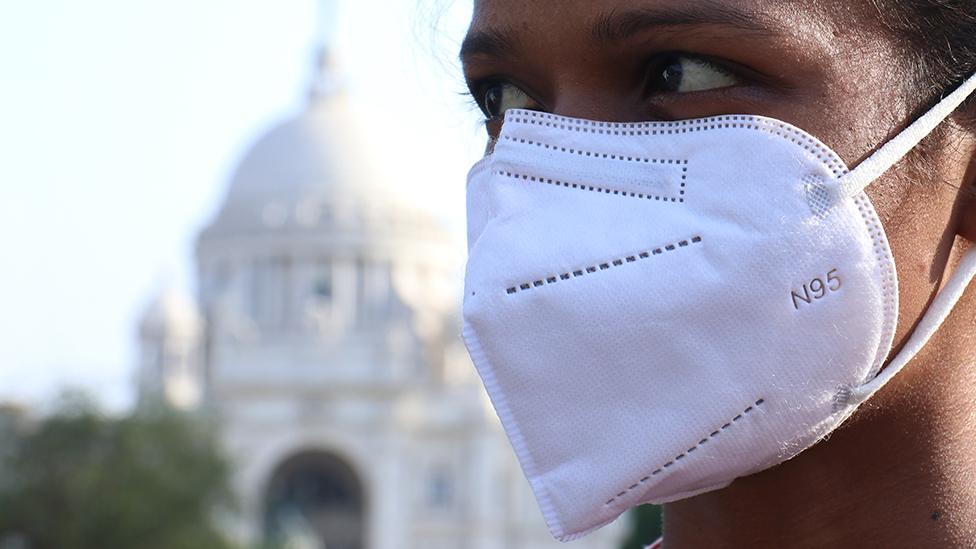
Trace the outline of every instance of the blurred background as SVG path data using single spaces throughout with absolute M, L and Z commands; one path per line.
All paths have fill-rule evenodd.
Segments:
M 551 538 L 460 340 L 460 297 L 464 259 L 464 187 L 467 169 L 482 155 L 485 140 L 480 113 L 466 94 L 456 56 L 472 7 L 465 0 L 90 1 L 0 2 L 0 500 L 0 549 L 279 547 L 319 549 L 562 548 Z M 569 547 L 629 549 L 653 541 L 660 528 L 657 511 L 646 508 Z

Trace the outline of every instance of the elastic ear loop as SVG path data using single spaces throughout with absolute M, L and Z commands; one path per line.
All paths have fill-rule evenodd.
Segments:
M 952 93 L 919 118 L 897 136 L 881 147 L 853 170 L 834 181 L 826 185 L 828 192 L 833 195 L 834 203 L 857 195 L 915 148 L 923 139 L 929 135 L 971 95 L 976 91 L 976 73 Z
M 821 182 L 821 188 L 831 195 L 831 204 L 857 196 L 895 164 L 903 158 L 976 91 L 976 73 L 960 86 L 850 172 L 833 181 Z M 850 391 L 848 402 L 854 404 L 863 403 L 903 369 L 918 353 L 944 322 L 976 274 L 976 244 L 964 254 L 958 267 L 932 304 L 902 350 L 883 371 L 870 381 Z
M 858 405 L 864 402 L 896 375 L 917 355 L 943 323 L 976 275 L 976 243 L 966 251 L 957 268 L 945 286 L 939 293 L 903 348 L 885 369 L 873 379 L 865 384 L 851 390 L 851 402 Z

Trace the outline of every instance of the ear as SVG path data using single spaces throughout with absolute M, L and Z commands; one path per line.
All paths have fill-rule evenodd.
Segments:
M 973 146 L 972 153 L 969 163 L 957 201 L 958 229 L 958 235 L 966 239 L 972 243 L 976 243 L 976 146 Z
M 959 235 L 973 243 L 976 243 L 976 183 L 973 183 L 963 189 L 963 197 L 961 197 L 959 227 Z

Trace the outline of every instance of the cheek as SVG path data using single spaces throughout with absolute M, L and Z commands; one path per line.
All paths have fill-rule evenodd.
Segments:
M 900 164 L 891 172 L 868 188 L 867 192 L 879 214 L 895 259 L 899 285 L 899 321 L 896 336 L 896 348 L 903 342 L 926 309 L 938 287 L 955 234 L 952 225 L 953 197 L 934 182 L 931 173 L 922 181 L 920 175 L 913 175 Z
M 503 121 L 501 118 L 496 118 L 485 121 L 485 128 L 489 139 L 497 139 L 502 129 Z
M 930 143 L 923 152 L 917 148 L 880 178 L 867 187 L 866 192 L 878 213 L 893 253 L 899 278 L 901 311 L 899 326 L 899 337 L 916 322 L 919 313 L 925 309 L 942 271 L 943 258 L 952 242 L 945 239 L 952 221 L 953 193 L 944 191 L 948 188 L 936 182 L 937 178 L 954 179 L 958 159 L 944 152 L 943 148 Z M 884 79 L 881 75 L 872 75 L 864 81 L 836 83 L 828 87 L 823 104 L 837 107 L 830 110 L 835 116 L 821 118 L 817 123 L 825 125 L 822 138 L 837 151 L 849 166 L 854 169 L 878 148 L 897 136 L 913 115 L 906 106 L 913 103 L 898 86 L 880 86 Z

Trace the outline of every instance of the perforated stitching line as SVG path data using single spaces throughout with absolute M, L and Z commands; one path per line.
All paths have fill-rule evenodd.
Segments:
M 746 116 L 732 115 L 722 116 L 690 121 L 665 122 L 621 123 L 595 122 L 570 119 L 536 111 L 530 111 L 512 116 L 511 121 L 587 133 L 611 135 L 656 135 L 677 134 L 727 128 L 739 128 L 756 130 L 779 136 L 800 146 L 823 162 L 828 163 L 835 176 L 839 176 L 847 171 L 832 160 L 830 151 L 796 129 L 777 122 L 757 119 Z
M 697 444 L 680 454 L 651 473 L 605 502 L 605 505 L 610 505 L 618 499 L 624 496 L 646 483 L 652 478 L 661 474 L 672 467 L 692 453 L 696 451 L 712 439 L 714 439 L 760 407 L 764 404 L 765 400 L 761 398 L 747 408 L 722 426 L 700 440 Z
M 575 270 L 569 273 L 553 275 L 534 281 L 521 284 L 507 289 L 507 295 L 514 295 L 519 293 L 573 279 L 596 273 L 636 262 L 666 253 L 689 247 L 694 244 L 701 243 L 703 239 L 699 235 L 690 239 L 677 242 L 648 251 Z
M 663 159 L 632 156 L 617 155 L 553 145 L 521 138 L 516 138 L 505 135 L 503 138 L 510 141 L 534 146 L 551 150 L 584 156 L 588 157 L 630 162 L 666 165 L 688 165 L 688 160 Z M 687 171 L 686 167 L 683 171 Z
M 682 175 L 681 189 L 680 190 L 681 197 L 672 197 L 612 189 L 605 187 L 596 186 L 577 183 L 571 183 L 549 178 L 540 177 L 508 171 L 498 171 L 496 175 L 507 177 L 513 179 L 518 179 L 568 188 L 618 196 L 675 203 L 684 203 L 685 199 L 683 197 L 686 191 L 686 174 Z

